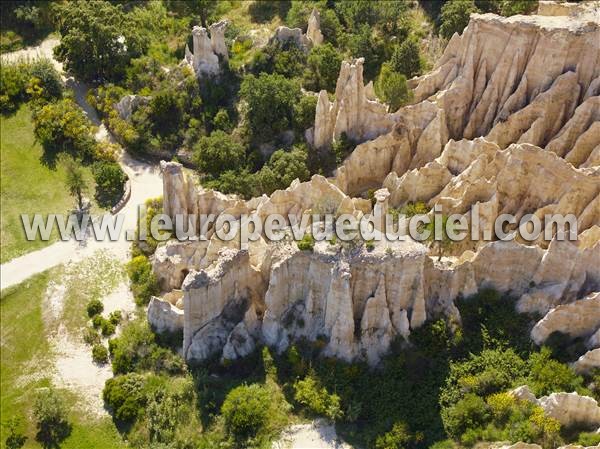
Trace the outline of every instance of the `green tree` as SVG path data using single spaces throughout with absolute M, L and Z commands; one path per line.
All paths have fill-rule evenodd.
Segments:
M 440 20 L 441 18 L 441 23 L 439 31 L 442 36 L 449 39 L 454 33 L 461 33 L 468 24 L 470 14 L 478 12 L 477 8 L 472 0 L 450 0 L 442 6 Z
M 167 136 L 176 132 L 180 126 L 183 112 L 175 92 L 171 90 L 163 90 L 153 95 L 149 105 L 149 118 L 152 123 L 152 128 L 154 133 L 161 136 Z
M 106 1 L 89 2 L 84 0 L 77 0 L 67 3 L 57 3 L 53 5 L 57 22 L 57 28 L 61 35 L 60 44 L 54 49 L 56 58 L 65 64 L 66 69 L 82 80 L 89 81 L 115 81 L 120 79 L 124 74 L 126 68 L 132 58 L 138 57 L 145 51 L 146 45 L 138 26 L 124 12 L 121 5 L 116 5 Z
M 247 112 L 246 116 L 251 134 L 256 142 L 267 142 L 272 140 L 285 130 L 292 128 L 294 107 L 301 97 L 302 93 L 299 85 L 295 80 L 286 79 L 283 75 L 262 73 L 257 77 L 250 75 L 245 77 L 241 86 L 240 95 L 247 105 Z
M 412 92 L 408 89 L 406 78 L 404 75 L 394 71 L 391 67 L 390 63 L 384 63 L 381 68 L 381 71 L 374 85 L 375 91 L 378 96 L 390 106 L 390 111 L 394 112 L 400 107 L 408 102 L 412 97 Z
M 235 388 L 229 392 L 222 406 L 221 410 L 224 420 L 227 432 L 239 439 L 243 439 L 255 436 L 266 428 L 268 424 L 271 397 L 268 390 L 264 387 L 257 384 L 248 385 L 243 385 Z
M 304 88 L 317 92 L 324 89 L 330 92 L 334 92 L 341 65 L 342 59 L 340 52 L 333 47 L 329 42 L 325 44 L 313 47 L 310 52 L 307 61 L 307 66 L 304 72 L 303 79 Z
M 269 194 L 278 189 L 284 189 L 288 187 L 294 179 L 298 178 L 301 182 L 308 180 L 310 173 L 307 167 L 307 152 L 303 149 L 297 148 L 292 151 L 278 150 L 273 153 L 269 161 L 256 175 L 260 189 L 260 194 L 264 193 Z
M 380 70 L 381 65 L 384 60 L 385 45 L 381 38 L 377 35 L 373 33 L 372 27 L 366 24 L 359 27 L 356 33 L 344 35 L 344 46 L 353 58 L 357 58 L 364 57 L 364 76 L 366 80 L 370 80 L 374 79 Z
M 89 187 L 85 174 L 80 164 L 72 158 L 66 157 L 63 163 L 65 170 L 66 177 L 65 178 L 65 184 L 71 196 L 76 198 L 79 211 L 82 211 L 84 207 L 83 198 L 84 193 L 88 191 Z
M 416 41 L 412 39 L 406 39 L 401 45 L 396 47 L 390 61 L 391 67 L 394 71 L 404 74 L 408 78 L 412 78 L 412 77 L 420 74 L 421 68 L 421 61 L 419 47 Z
M 220 130 L 215 130 L 208 136 L 202 137 L 194 148 L 194 161 L 198 167 L 199 171 L 203 174 L 215 177 L 228 170 L 235 170 L 239 169 L 244 165 L 245 157 L 245 148 L 230 135 Z
M 98 203 L 104 207 L 109 207 L 115 205 L 122 195 L 124 187 L 127 177 L 117 162 L 95 162 L 92 169 L 96 186 L 95 196 Z
M 314 125 L 316 108 L 318 97 L 313 95 L 304 95 L 294 107 L 294 114 L 293 119 L 296 131 L 302 134 L 308 129 Z
M 53 161 L 57 154 L 61 152 L 67 152 L 74 156 L 86 159 L 93 157 L 97 145 L 92 133 L 92 125 L 83 112 L 71 99 L 64 99 L 59 101 L 47 104 L 38 110 L 34 111 L 34 134 L 43 147 L 49 160 Z
M 68 436 L 71 431 L 71 426 L 67 420 L 67 409 L 63 400 L 53 387 L 42 390 L 38 393 L 33 406 L 33 414 L 36 424 L 38 432 L 35 438 L 45 447 L 54 447 Z

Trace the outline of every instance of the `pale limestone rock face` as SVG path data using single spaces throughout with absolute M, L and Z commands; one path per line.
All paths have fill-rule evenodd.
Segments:
M 581 17 L 562 17 L 516 16 L 504 18 L 491 14 L 474 14 L 462 36 L 454 36 L 431 74 L 425 75 L 416 80 L 415 101 L 421 101 L 433 95 L 437 104 L 446 110 L 451 137 L 471 138 L 487 134 L 493 126 L 534 101 L 540 93 L 554 90 L 550 87 L 560 78 L 575 89 L 569 92 L 560 87 L 562 110 L 556 110 L 554 105 L 549 101 L 540 106 L 548 115 L 547 120 L 514 125 L 531 132 L 534 137 L 541 126 L 562 126 L 570 116 L 573 107 L 577 105 L 580 89 L 585 92 L 591 83 L 600 73 L 597 61 L 600 38 L 598 22 L 588 21 Z M 572 69 L 577 86 L 572 85 L 573 74 L 565 73 Z M 532 117 L 534 113 L 527 113 L 522 117 Z
M 311 41 L 313 45 L 319 45 L 323 43 L 324 38 L 320 28 L 320 15 L 319 11 L 314 7 L 308 20 L 308 26 L 306 34 L 307 38 Z
M 600 408 L 595 399 L 587 396 L 582 396 L 574 392 L 570 393 L 562 392 L 556 393 L 537 399 L 527 386 L 521 386 L 510 393 L 518 399 L 531 402 L 541 407 L 546 415 L 558 420 L 565 427 L 581 426 L 582 428 L 595 429 L 600 423 Z
M 147 312 L 147 318 L 149 323 L 154 331 L 160 334 L 165 333 L 175 333 L 182 332 L 184 327 L 184 314 L 183 310 L 175 306 L 169 302 L 153 296 L 150 301 Z
M 544 409 L 545 414 L 556 419 L 565 426 L 570 427 L 576 425 L 584 426 L 589 429 L 596 428 L 600 425 L 600 408 L 595 399 L 587 396 L 581 396 L 574 392 L 570 393 L 560 392 L 562 393 L 554 393 L 549 396 L 540 398 L 538 401 L 540 406 Z
M 373 252 L 343 253 L 318 242 L 313 253 L 299 251 L 293 243 L 267 244 L 262 238 L 245 252 L 232 249 L 238 242 L 221 242 L 210 227 L 207 242 L 184 245 L 163 244 L 154 259 L 155 270 L 164 288 L 178 288 L 184 275 L 184 357 L 192 362 L 217 355 L 224 359 L 244 357 L 260 342 L 282 351 L 298 338 L 324 338 L 324 354 L 348 360 L 363 359 L 375 365 L 396 335 L 406 337 L 429 317 L 442 315 L 457 324 L 461 317 L 453 301 L 458 295 L 467 296 L 486 286 L 519 296 L 518 310 L 545 314 L 600 288 L 600 144 L 598 137 L 600 80 L 598 23 L 579 13 L 564 17 L 474 15 L 463 35 L 453 36 L 433 72 L 410 81 L 416 102 L 391 115 L 385 106 L 375 101 L 371 87 L 364 85 L 361 59 L 342 63 L 333 103 L 324 90 L 319 95 L 312 141 L 316 148 L 327 147 L 344 133 L 360 143 L 330 180 L 317 176 L 304 183 L 294 181 L 288 189 L 248 201 L 195 187 L 174 162 L 163 165 L 164 208 L 168 215 L 202 213 L 267 216 L 274 213 L 300 217 L 310 213 L 382 214 L 389 206 L 398 207 L 411 200 L 443 205 L 445 213 L 465 214 L 478 207 L 486 230 L 502 212 L 517 216 L 573 213 L 578 221 L 578 242 L 481 242 L 450 264 L 433 263 L 423 246 L 409 242 L 391 246 L 389 255 L 379 243 Z M 353 197 L 370 189 L 381 189 L 373 211 L 370 201 Z M 600 346 L 598 334 L 587 339 L 591 347 Z M 302 35 L 290 30 L 281 32 L 301 41 Z M 570 406 L 569 398 L 556 402 Z M 580 419 L 570 412 L 570 421 Z
M 600 348 L 600 329 L 597 330 L 587 341 L 586 343 L 587 347 L 592 349 L 595 348 Z
M 133 113 L 139 106 L 147 104 L 151 97 L 149 97 L 138 95 L 125 95 L 119 102 L 115 104 L 115 108 L 119 114 L 120 118 L 124 120 L 129 121 Z
M 600 293 L 594 293 L 585 298 L 569 304 L 560 305 L 549 311 L 547 315 L 535 325 L 531 332 L 531 338 L 536 344 L 540 345 L 554 332 L 559 331 L 572 337 L 572 338 L 589 336 L 596 332 L 600 327 Z
M 595 369 L 600 368 L 600 348 L 596 348 L 587 352 L 578 359 L 573 365 L 573 367 L 578 374 L 585 374 L 590 372 Z
M 184 299 L 184 334 L 183 353 L 186 360 L 193 361 L 203 360 L 217 354 L 221 353 L 231 332 L 242 319 L 251 305 L 257 306 L 262 302 L 263 290 L 261 273 L 251 266 L 248 251 L 223 250 L 217 263 L 209 269 L 190 272 L 183 283 Z
M 381 186 L 386 177 L 390 172 L 401 173 L 431 161 L 440 155 L 448 138 L 447 130 L 443 111 L 430 102 L 425 101 L 416 105 L 407 107 L 402 109 L 403 114 L 394 118 L 397 122 L 392 131 L 357 146 L 353 152 L 336 171 L 334 182 L 345 192 L 351 195 L 355 195 L 372 188 Z
M 328 147 L 344 133 L 353 141 L 360 142 L 371 139 L 390 131 L 397 120 L 396 115 L 387 113 L 387 106 L 368 98 L 372 96 L 372 88 L 366 89 L 363 79 L 363 57 L 350 61 L 343 61 L 340 69 L 340 73 L 336 84 L 335 101 L 330 102 L 326 91 L 320 92 L 315 115 L 314 138 L 314 146 L 318 148 Z
M 294 42 L 297 47 L 306 50 L 310 49 L 312 42 L 307 36 L 308 35 L 303 34 L 301 28 L 291 28 L 284 26 L 280 26 L 276 29 L 275 33 L 271 39 L 271 42 L 278 42 L 282 44 L 289 42 L 289 41 Z
M 219 63 L 219 55 L 224 61 L 228 61 L 228 52 L 224 37 L 225 30 L 228 24 L 228 20 L 223 20 L 209 26 L 209 30 L 203 27 L 196 26 L 192 29 L 193 41 L 193 51 L 192 53 L 186 45 L 186 49 L 184 62 L 191 65 L 198 77 L 212 76 L 218 75 L 221 71 Z M 207 32 L 210 31 L 210 36 Z
M 210 37 L 212 50 L 215 54 L 220 56 L 226 61 L 228 61 L 228 50 L 226 45 L 225 40 L 224 34 L 229 23 L 227 20 L 222 20 L 209 26 Z
M 188 273 L 200 265 L 200 262 L 205 255 L 208 242 L 194 241 L 187 241 L 169 240 L 169 241 L 159 244 L 153 258 L 152 263 L 153 271 L 156 276 L 160 286 L 163 291 L 169 291 L 173 289 L 179 289 Z
M 500 446 L 500 448 L 498 449 L 542 449 L 540 445 L 535 444 L 519 442 L 516 443 L 512 445 L 508 445 Z

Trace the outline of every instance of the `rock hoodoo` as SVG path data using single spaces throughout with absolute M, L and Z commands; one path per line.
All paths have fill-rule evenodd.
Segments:
M 203 27 L 195 26 L 192 31 L 193 39 L 193 54 L 186 45 L 185 54 L 185 62 L 193 68 L 198 77 L 207 76 L 212 76 L 220 73 L 219 58 L 223 58 L 224 62 L 228 60 L 228 52 L 224 37 L 225 30 L 228 24 L 227 19 L 210 25 L 208 30 Z

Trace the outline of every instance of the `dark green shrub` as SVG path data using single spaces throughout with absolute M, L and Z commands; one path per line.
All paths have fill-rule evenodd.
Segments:
M 247 104 L 247 120 L 252 138 L 257 142 L 267 142 L 273 140 L 282 132 L 292 128 L 294 107 L 302 96 L 299 84 L 294 80 L 288 79 L 281 75 L 261 73 L 258 77 L 251 75 L 245 77 L 241 85 L 240 96 Z
M 97 315 L 102 313 L 104 309 L 103 302 L 98 299 L 94 299 L 87 303 L 86 309 L 88 316 L 88 317 L 92 318 Z
M 104 319 L 101 325 L 101 329 L 102 335 L 106 337 L 114 334 L 116 330 L 116 326 L 112 322 Z
M 56 17 L 60 17 L 58 24 L 58 30 L 61 36 L 60 44 L 55 48 L 54 52 L 57 59 L 63 62 L 66 70 L 75 74 L 77 78 L 92 82 L 110 80 L 114 81 L 119 79 L 124 75 L 126 67 L 131 59 L 140 56 L 146 48 L 147 40 L 138 26 L 125 16 L 122 6 L 106 2 L 97 3 L 78 0 L 67 4 L 55 3 L 53 6 Z
M 116 310 L 110 313 L 108 320 L 116 326 L 117 325 L 121 322 L 122 318 L 122 314 L 120 310 Z
M 311 95 L 304 95 L 294 107 L 294 118 L 293 116 L 295 130 L 302 134 L 308 129 L 314 126 L 316 108 L 318 97 Z
M 472 0 L 450 0 L 442 6 L 440 19 L 441 23 L 439 31 L 440 35 L 449 39 L 455 33 L 461 34 L 468 23 L 470 14 L 479 11 Z
M 108 362 L 108 351 L 104 345 L 100 344 L 95 344 L 92 349 L 92 357 L 94 362 L 96 363 L 103 364 Z
M 375 90 L 379 98 L 389 104 L 391 112 L 395 112 L 400 107 L 404 105 L 410 101 L 412 97 L 412 92 L 408 87 L 405 75 L 394 71 L 391 67 L 389 63 L 383 63 L 380 73 L 374 85 Z
M 132 422 L 142 413 L 146 403 L 145 376 L 135 373 L 130 373 L 121 376 L 117 376 L 106 381 L 103 393 L 103 398 L 105 402 L 112 410 L 114 415 L 118 420 L 126 422 Z
M 418 43 L 413 39 L 406 39 L 402 44 L 396 47 L 390 61 L 392 70 L 405 75 L 408 79 L 413 77 L 420 74 L 421 70 L 421 58 Z
M 237 170 L 241 168 L 245 160 L 245 148 L 230 135 L 220 130 L 214 130 L 210 136 L 202 137 L 194 148 L 194 161 L 201 173 L 209 176 L 216 177 L 229 170 Z
M 92 324 L 95 329 L 100 329 L 105 321 L 105 319 L 99 314 L 95 315 L 94 315 L 92 319 Z
M 152 295 L 157 295 L 160 291 L 158 282 L 152 270 L 151 264 L 146 256 L 141 255 L 134 257 L 125 267 L 131 282 L 131 286 L 137 305 L 143 305 L 148 304 Z
M 122 198 L 124 187 L 127 177 L 117 162 L 111 162 L 103 161 L 94 163 L 92 170 L 96 184 L 96 188 L 95 197 L 98 203 L 103 207 L 112 207 Z
M 268 424 L 271 397 L 267 389 L 257 384 L 248 385 L 242 385 L 230 391 L 223 404 L 221 410 L 224 419 L 226 431 L 238 439 L 244 439 L 255 436 L 260 432 L 264 430 Z
M 488 406 L 482 398 L 470 392 L 457 402 L 447 410 L 444 419 L 444 423 L 446 430 L 450 436 L 457 438 L 463 435 L 467 430 L 482 428 L 487 422 L 489 418 L 489 413 Z
M 303 84 L 306 89 L 318 92 L 323 89 L 333 93 L 334 92 L 342 61 L 342 57 L 339 51 L 334 48 L 329 42 L 325 44 L 313 47 L 310 52 L 307 61 L 306 68 L 303 75 Z

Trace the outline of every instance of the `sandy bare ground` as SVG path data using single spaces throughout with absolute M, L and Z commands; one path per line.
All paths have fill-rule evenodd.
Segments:
M 53 383 L 60 388 L 66 388 L 79 395 L 78 408 L 92 418 L 107 416 L 102 397 L 105 381 L 112 377 L 111 364 L 98 364 L 93 361 L 90 346 L 83 341 L 81 332 L 69 331 L 64 323 L 66 295 L 71 287 L 90 282 L 90 271 L 95 265 L 93 261 L 100 257 L 109 257 L 108 253 L 100 253 L 87 260 L 83 264 L 72 262 L 65 266 L 64 273 L 58 280 L 49 283 L 44 297 L 44 319 L 49 338 L 51 349 L 50 371 L 52 375 Z M 107 288 L 108 292 L 101 298 L 104 305 L 103 316 L 107 317 L 113 311 L 120 310 L 125 320 L 133 317 L 135 310 L 135 303 L 126 281 L 120 281 L 115 288 Z M 111 285 L 106 279 L 97 282 Z M 104 338 L 102 343 L 106 346 L 108 339 Z
M 300 424 L 291 426 L 285 430 L 279 440 L 273 443 L 272 449 L 352 449 L 352 447 L 341 441 L 338 437 L 333 425 L 323 420 L 318 420 L 308 424 Z
M 24 255 L 14 259 L 0 266 L 0 289 L 15 285 L 36 274 L 58 265 L 73 261 L 79 261 L 90 256 L 98 250 L 103 249 L 110 251 L 118 260 L 127 260 L 130 243 L 126 238 L 128 231 L 132 234 L 136 227 L 137 207 L 148 199 L 162 195 L 162 182 L 159 167 L 136 160 L 122 151 L 119 160 L 120 165 L 127 174 L 131 182 L 131 197 L 125 206 L 118 214 L 124 217 L 123 229 L 117 241 L 111 241 L 107 240 L 99 242 L 91 239 L 81 242 L 73 240 L 57 242 L 45 248 Z M 73 91 L 75 99 L 93 124 L 99 127 L 95 137 L 99 141 L 107 141 L 114 142 L 114 140 L 86 99 L 88 86 L 71 78 L 66 78 L 66 86 Z M 21 59 L 45 57 L 51 59 L 58 69 L 62 71 L 62 65 L 53 59 L 53 49 L 58 43 L 57 39 L 49 38 L 37 46 L 1 55 L 2 61 L 15 61 Z

